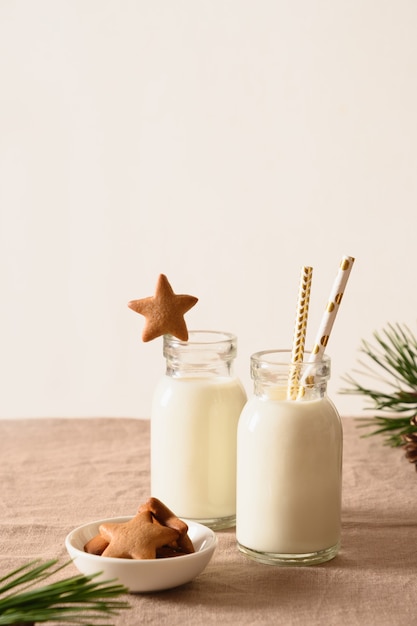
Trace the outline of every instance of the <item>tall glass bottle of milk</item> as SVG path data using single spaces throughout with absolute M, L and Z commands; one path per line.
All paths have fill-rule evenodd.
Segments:
M 233 334 L 213 331 L 190 331 L 188 342 L 183 342 L 170 335 L 165 335 L 163 339 L 163 349 L 166 362 L 166 372 L 157 385 L 153 400 L 151 418 L 151 492 L 179 516 L 194 520 L 216 529 L 234 526 L 236 517 L 236 445 L 238 420 L 247 397 L 240 381 L 232 372 L 237 350 L 237 339 Z
M 238 427 L 237 474 L 237 502 L 236 535 L 239 549 L 248 556 L 260 562 L 281 565 L 306 565 L 324 562 L 336 556 L 340 545 L 342 466 L 342 429 L 340 417 L 334 405 L 327 395 L 327 385 L 330 375 L 330 357 L 323 355 L 318 362 L 297 364 L 298 372 L 291 368 L 291 351 L 263 351 L 251 356 L 251 375 L 254 381 L 254 395 L 243 408 Z M 301 383 L 295 399 L 289 399 L 288 387 L 290 378 L 294 373 Z

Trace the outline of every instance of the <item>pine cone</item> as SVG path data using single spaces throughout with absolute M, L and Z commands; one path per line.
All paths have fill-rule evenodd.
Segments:
M 415 468 L 417 472 L 417 414 L 410 421 L 411 425 L 415 427 L 416 431 L 408 434 L 403 435 L 404 442 L 403 447 L 405 451 L 405 456 L 410 462 L 415 464 Z

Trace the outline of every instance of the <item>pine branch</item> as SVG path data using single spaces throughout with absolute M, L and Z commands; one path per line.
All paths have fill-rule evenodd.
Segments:
M 8 573 L 0 579 L 0 584 L 4 583 L 0 588 L 0 626 L 23 623 L 29 623 L 55 621 L 68 624 L 82 624 L 86 626 L 93 623 L 97 626 L 111 626 L 108 622 L 97 624 L 97 620 L 106 617 L 117 615 L 119 611 L 131 607 L 127 602 L 115 599 L 128 591 L 125 587 L 110 580 L 101 582 L 93 581 L 97 574 L 88 576 L 78 575 L 34 589 L 33 587 L 66 567 L 71 561 L 67 562 L 56 568 L 57 560 L 52 560 L 42 563 L 37 560 L 26 564 Z
M 347 375 L 343 379 L 351 386 L 340 391 L 344 394 L 359 395 L 364 397 L 371 402 L 371 409 L 376 412 L 373 417 L 365 421 L 361 420 L 361 427 L 371 427 L 375 429 L 367 436 L 381 434 L 385 436 L 387 445 L 400 446 L 404 444 L 403 436 L 417 431 L 417 426 L 410 421 L 417 416 L 417 339 L 407 326 L 389 324 L 381 333 L 374 332 L 375 345 L 363 340 L 359 351 L 370 360 L 370 364 L 363 361 L 358 361 L 363 370 L 355 370 L 356 374 L 370 378 L 377 383 L 376 386 L 363 384 L 351 375 Z

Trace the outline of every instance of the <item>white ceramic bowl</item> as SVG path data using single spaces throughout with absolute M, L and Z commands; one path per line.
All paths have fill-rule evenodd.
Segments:
M 74 564 L 81 573 L 87 575 L 102 573 L 94 580 L 106 580 L 115 579 L 128 588 L 130 592 L 152 592 L 176 587 L 190 581 L 203 571 L 209 562 L 215 550 L 217 543 L 217 535 L 206 526 L 184 519 L 188 526 L 188 534 L 194 545 L 195 553 L 169 558 L 142 560 L 106 557 L 86 553 L 83 548 L 87 541 L 98 534 L 100 524 L 110 522 L 125 522 L 132 518 L 128 516 L 94 521 L 78 527 L 68 534 L 65 540 L 65 545 L 70 556 L 74 560 Z

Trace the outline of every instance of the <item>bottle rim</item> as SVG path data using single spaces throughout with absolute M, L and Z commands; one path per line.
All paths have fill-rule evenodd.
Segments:
M 231 365 L 237 354 L 237 339 L 235 335 L 228 332 L 208 330 L 193 330 L 189 332 L 189 337 L 188 341 L 183 341 L 171 335 L 164 335 L 163 348 L 163 354 L 166 359 L 169 368 L 180 369 L 184 371 L 199 370 L 197 371 L 208 370 L 210 367 L 216 369 L 221 362 Z
M 224 331 L 208 330 L 189 330 L 188 333 L 189 336 L 187 341 L 184 341 L 172 335 L 168 334 L 164 335 L 163 339 L 165 344 L 171 346 L 194 346 L 209 347 L 215 345 L 229 344 L 231 342 L 236 343 L 237 339 L 236 335 L 232 333 Z
M 285 349 L 277 349 L 275 350 L 266 350 L 255 353 L 251 356 L 250 363 L 251 378 L 261 383 L 272 384 L 286 384 L 290 376 L 300 379 L 308 380 L 308 385 L 317 384 L 321 384 L 329 380 L 331 372 L 331 360 L 329 355 L 323 354 L 315 360 L 308 360 L 312 353 L 308 351 L 303 354 L 303 361 L 294 362 L 292 359 L 292 351 Z
M 311 351 L 305 351 L 303 357 L 303 361 L 295 362 L 292 359 L 292 350 L 288 349 L 271 349 L 256 352 L 252 354 L 250 358 L 253 363 L 275 366 L 283 366 L 287 367 L 291 365 L 297 365 L 301 366 L 325 364 L 330 364 L 331 359 L 329 355 L 323 354 L 316 360 L 310 362 L 309 358 L 312 353 Z

